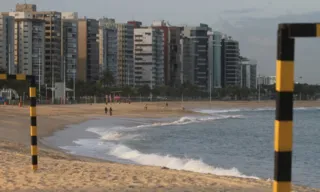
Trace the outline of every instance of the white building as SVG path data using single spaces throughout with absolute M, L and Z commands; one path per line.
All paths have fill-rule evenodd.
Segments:
M 257 79 L 257 84 L 260 85 L 258 84 L 263 85 L 272 85 L 276 83 L 276 77 L 274 76 L 258 76 Z
M 14 35 L 14 17 L 2 15 L 0 12 L 0 68 L 7 71 L 7 73 L 13 74 L 15 73 L 14 62 Z
M 61 18 L 64 19 L 78 19 L 78 13 L 76 12 L 61 12 Z
M 44 84 L 44 61 L 45 57 L 44 53 L 45 37 L 45 21 L 38 19 L 34 19 L 32 13 L 24 12 L 10 12 L 9 15 L 15 17 L 14 32 L 14 40 L 15 38 L 14 47 L 14 62 L 16 66 L 16 73 L 23 73 L 28 75 L 32 75 L 36 76 L 36 83 Z
M 150 88 L 154 88 L 156 86 L 160 86 L 164 84 L 164 37 L 162 29 L 152 28 L 134 28 L 134 62 L 135 86 L 142 86 L 147 84 Z
M 241 57 L 240 60 L 240 87 L 252 88 L 256 88 L 256 84 L 257 76 L 256 77 L 257 70 L 256 72 L 257 66 L 257 61 L 255 60 L 245 58 Z
M 118 23 L 116 24 L 117 32 L 117 75 L 118 84 L 121 86 L 129 85 L 130 86 L 134 85 L 134 65 L 133 50 L 134 44 L 133 39 L 134 31 L 134 27 L 132 24 L 122 23 Z

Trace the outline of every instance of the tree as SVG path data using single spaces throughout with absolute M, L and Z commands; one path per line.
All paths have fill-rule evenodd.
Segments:
M 138 88 L 138 93 L 142 95 L 140 96 L 149 96 L 149 95 L 151 91 L 150 87 L 148 85 L 144 85 L 144 86 Z
M 105 70 L 102 75 L 102 79 L 101 77 L 100 82 L 101 83 L 103 87 L 108 86 L 114 85 L 115 84 L 115 80 L 113 75 L 111 71 L 107 70 Z

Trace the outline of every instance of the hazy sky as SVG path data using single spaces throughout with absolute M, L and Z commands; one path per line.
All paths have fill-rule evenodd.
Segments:
M 125 22 L 132 19 L 141 21 L 146 25 L 150 24 L 153 20 L 168 20 L 173 25 L 198 25 L 200 22 L 209 24 L 214 29 L 231 35 L 240 42 L 241 54 L 258 60 L 258 65 L 259 73 L 266 75 L 275 75 L 276 31 L 278 22 L 294 22 L 298 21 L 303 22 L 320 22 L 320 12 L 318 12 L 320 5 L 319 0 L 223 0 L 219 1 L 215 0 L 123 0 L 27 0 L 27 3 L 37 4 L 39 10 L 49 10 L 78 12 L 80 16 L 85 16 L 93 18 L 106 17 L 114 18 L 119 22 Z M 304 82 L 320 83 L 320 56 L 320 40 L 299 40 L 297 43 L 296 58 L 296 76 L 302 76 Z M 0 11 L 6 11 L 15 10 L 15 3 L 25 3 L 25 0 L 0 0 Z

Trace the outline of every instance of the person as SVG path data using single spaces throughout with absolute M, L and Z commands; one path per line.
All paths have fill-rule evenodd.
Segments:
M 144 109 L 147 110 L 147 104 L 145 104 Z
M 106 105 L 105 110 L 105 114 L 109 113 L 108 112 L 108 109 Z
M 168 107 L 168 103 L 166 101 L 166 107 Z
M 110 116 L 112 116 L 112 108 L 110 106 L 109 113 L 110 111 Z

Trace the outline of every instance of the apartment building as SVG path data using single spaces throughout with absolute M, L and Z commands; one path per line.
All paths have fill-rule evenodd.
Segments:
M 244 57 L 240 57 L 241 65 L 240 64 L 241 69 L 240 78 L 241 79 L 240 82 L 241 83 L 240 85 L 243 89 L 244 87 L 248 88 L 256 88 L 256 79 L 257 79 L 256 75 L 257 71 L 256 70 L 257 62 L 254 60 L 249 59 Z
M 152 28 L 135 28 L 134 31 L 134 64 L 135 86 L 140 86 L 147 85 L 151 88 L 164 85 L 164 46 L 163 48 L 164 40 L 164 35 L 162 29 Z
M 152 29 L 153 28 L 161 29 L 163 31 L 164 37 L 164 79 L 166 85 L 169 85 L 171 76 L 171 69 L 169 61 L 169 27 L 165 21 L 163 20 L 159 20 L 161 21 L 153 21 L 152 25 Z
M 107 68 L 106 63 L 107 65 L 107 48 L 108 44 L 107 37 L 107 30 L 106 26 L 102 25 L 99 21 L 99 73 L 101 78 L 104 72 L 105 72 Z
M 180 47 L 180 43 L 181 27 L 177 27 L 171 26 L 169 27 L 168 42 L 168 50 L 169 70 L 169 74 L 167 75 L 169 79 L 167 80 L 169 85 L 174 87 L 179 85 L 181 81 L 180 78 L 181 65 L 180 58 L 180 52 L 181 48 Z
M 63 12 L 61 13 L 62 19 L 62 30 L 61 37 L 62 41 L 61 46 L 61 55 L 63 60 L 61 68 L 62 75 L 62 79 L 63 81 L 65 76 L 67 82 L 75 80 L 76 76 L 76 71 L 78 60 L 78 14 L 75 12 Z
M 130 86 L 134 85 L 134 68 L 133 51 L 134 43 L 133 41 L 134 27 L 132 24 L 122 23 L 123 24 L 118 23 L 116 24 L 117 32 L 117 63 L 118 73 L 117 71 L 118 77 L 118 84 L 121 86 L 129 85 Z
M 190 44 L 191 54 L 191 64 L 194 72 L 193 79 L 188 79 L 190 82 L 198 86 L 201 90 L 206 91 L 208 88 L 208 54 L 208 39 L 207 32 L 211 30 L 206 24 L 200 24 L 199 26 L 195 27 L 184 27 L 182 34 L 183 34 L 183 37 L 187 37 L 191 40 Z
M 107 70 L 110 71 L 114 78 L 116 85 L 118 81 L 118 77 L 117 56 L 117 48 L 118 42 L 117 31 L 117 27 L 114 19 L 107 18 L 103 18 L 99 20 L 99 56 L 100 72 L 101 76 L 103 72 Z
M 117 84 L 118 80 L 118 76 L 117 57 L 117 41 L 118 43 L 117 36 L 117 29 L 115 28 L 107 28 L 106 37 L 107 41 L 107 45 L 106 58 L 107 56 L 106 63 L 106 69 L 112 73 L 110 74 L 113 74 L 114 79 Z
M 36 12 L 37 10 L 37 6 L 34 4 L 29 4 L 23 3 L 25 4 L 18 4 L 20 3 L 16 4 L 16 12 Z
M 45 58 L 45 83 L 49 85 L 54 86 L 55 82 L 59 82 L 62 80 L 61 63 L 61 27 L 61 14 L 60 12 L 50 11 L 46 11 L 42 12 L 32 12 L 35 19 L 45 20 L 45 53 L 44 51 Z
M 133 20 L 131 21 L 127 21 L 127 24 L 129 24 L 133 25 L 134 28 L 140 28 L 142 26 L 142 22 L 141 21 L 137 21 Z
M 45 82 L 45 56 L 44 52 L 45 42 L 45 21 L 38 19 L 34 19 L 32 13 L 28 12 L 10 12 L 9 15 L 15 18 L 14 27 L 14 62 L 16 66 L 16 73 L 23 73 L 28 75 L 32 75 L 36 76 L 36 83 L 43 85 Z
M 180 60 L 181 64 L 180 71 L 180 84 L 183 84 L 188 82 L 192 84 L 194 84 L 194 74 L 195 76 L 194 70 L 195 66 L 194 65 L 194 42 L 191 38 L 183 36 L 182 36 L 180 40 Z
M 221 65 L 221 50 L 222 44 L 221 46 L 222 35 L 221 33 L 217 31 L 212 31 L 214 32 L 208 32 L 208 66 L 209 76 L 208 81 L 209 79 L 208 85 L 209 83 L 209 89 L 216 88 L 221 88 L 221 70 L 222 72 Z
M 240 57 L 239 42 L 233 39 L 229 36 L 225 36 L 222 38 L 221 57 L 221 64 L 222 68 L 221 77 L 221 81 L 222 87 L 233 86 L 240 86 Z
M 0 12 L 0 69 L 5 71 L 10 74 L 14 74 L 15 73 L 14 60 L 14 17 L 3 15 Z
M 77 76 L 77 80 L 86 81 L 84 82 L 91 81 L 97 81 L 99 78 L 99 40 L 98 42 L 99 34 L 99 22 L 94 19 L 83 18 L 78 20 L 78 57 Z
M 257 85 L 274 85 L 276 82 L 276 76 L 262 76 L 258 75 L 257 80 Z

